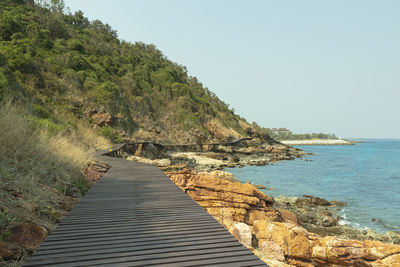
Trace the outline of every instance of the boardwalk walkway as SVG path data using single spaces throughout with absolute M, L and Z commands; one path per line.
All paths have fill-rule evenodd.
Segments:
M 128 161 L 122 159 L 97 155 L 98 160 L 113 166 L 95 186 L 91 189 L 32 256 L 25 266 L 183 266 L 267 266 L 227 232 L 219 223 L 173 183 L 155 166 Z

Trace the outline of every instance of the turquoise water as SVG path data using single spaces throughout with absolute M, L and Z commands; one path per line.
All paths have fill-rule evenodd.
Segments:
M 255 184 L 263 184 L 276 190 L 264 192 L 275 197 L 282 195 L 293 196 L 300 196 L 307 194 L 333 200 L 345 201 L 349 204 L 343 208 L 340 215 L 345 218 L 340 223 L 363 229 L 371 228 L 377 232 L 400 231 L 400 140 L 362 140 L 365 142 L 350 146 L 297 146 L 307 152 L 315 153 L 318 155 L 308 155 L 300 159 L 289 161 L 282 161 L 264 166 L 246 166 L 242 168 L 230 168 L 226 170 L 231 172 L 241 181 L 249 181 Z M 372 218 L 382 219 L 383 223 L 372 223 Z

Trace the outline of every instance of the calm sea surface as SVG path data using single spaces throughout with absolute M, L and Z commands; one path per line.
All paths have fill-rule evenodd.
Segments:
M 362 140 L 365 142 L 350 146 L 297 146 L 307 152 L 315 153 L 318 155 L 308 155 L 303 158 L 290 161 L 282 161 L 265 166 L 246 166 L 242 168 L 230 168 L 225 170 L 233 173 L 240 181 L 249 181 L 254 184 L 262 184 L 276 189 L 264 192 L 275 197 L 282 195 L 293 196 L 300 196 L 307 194 L 333 200 L 345 201 L 349 204 L 342 210 L 340 215 L 345 218 L 340 224 L 349 224 L 357 228 L 371 228 L 376 231 L 383 233 L 387 231 L 400 231 L 400 140 Z M 372 218 L 382 219 L 383 223 L 372 223 Z

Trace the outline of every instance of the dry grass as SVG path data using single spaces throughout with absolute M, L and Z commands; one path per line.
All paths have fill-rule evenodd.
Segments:
M 78 188 L 82 191 L 88 188 L 81 171 L 86 163 L 91 160 L 91 154 L 95 149 L 107 149 L 111 145 L 106 139 L 97 135 L 94 130 L 84 125 L 79 125 L 74 133 L 61 133 L 53 136 L 48 129 L 38 129 L 32 126 L 22 110 L 10 104 L 2 104 L 0 108 L 0 239 L 7 239 L 7 233 L 12 224 L 16 221 L 23 222 L 34 222 L 40 225 L 53 229 L 57 220 L 56 214 L 60 210 L 60 205 L 64 198 L 64 194 L 73 188 Z
M 110 148 L 111 144 L 109 140 L 104 137 L 97 134 L 94 129 L 82 124 L 78 124 L 78 130 L 80 141 L 80 143 L 87 144 L 89 145 L 89 149 L 93 150 L 94 149 L 98 150 L 102 150 Z
M 69 135 L 60 134 L 53 136 L 44 129 L 40 133 L 40 138 L 42 143 L 46 143 L 49 150 L 55 152 L 56 155 L 71 164 L 81 169 L 88 161 L 92 159 L 92 155 L 95 150 L 105 150 L 111 147 L 111 144 L 109 140 L 103 137 L 98 135 L 93 129 L 83 124 L 78 124 L 78 131 L 68 134 Z

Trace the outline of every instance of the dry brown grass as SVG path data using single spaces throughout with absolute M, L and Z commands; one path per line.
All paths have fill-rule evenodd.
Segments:
M 63 134 L 52 136 L 44 128 L 40 133 L 40 138 L 42 143 L 46 143 L 48 148 L 52 151 L 59 157 L 64 159 L 70 164 L 79 168 L 83 168 L 86 163 L 90 160 L 92 160 L 92 154 L 97 150 L 105 150 L 111 147 L 111 144 L 109 140 L 99 135 L 91 128 L 87 126 L 82 124 L 78 124 L 78 130 L 74 132 L 67 135 Z
M 110 148 L 111 144 L 109 140 L 104 137 L 97 134 L 94 129 L 80 123 L 79 125 L 78 123 L 78 130 L 80 141 L 80 143 L 87 144 L 89 144 L 89 149 L 93 150 L 94 149 L 98 150 L 102 150 Z
M 54 135 L 47 128 L 38 129 L 32 126 L 32 122 L 24 114 L 24 110 L 7 103 L 0 106 L 0 239 L 6 239 L 10 228 L 14 222 L 33 222 L 51 229 L 55 227 L 57 220 L 56 213 L 61 210 L 60 205 L 66 193 L 73 188 L 78 188 L 82 191 L 88 188 L 81 171 L 86 163 L 91 160 L 92 154 L 96 149 L 106 149 L 110 147 L 110 142 L 103 137 L 97 135 L 94 130 L 83 124 L 77 125 L 77 131 L 61 133 Z

